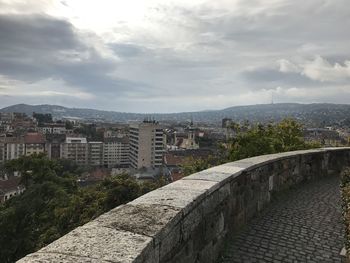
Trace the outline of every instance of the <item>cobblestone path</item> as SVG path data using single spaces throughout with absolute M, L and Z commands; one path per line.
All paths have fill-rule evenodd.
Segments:
M 328 262 L 342 262 L 339 254 L 344 243 L 343 228 L 341 217 L 341 207 L 340 200 L 339 179 L 334 177 L 332 178 L 327 178 L 317 181 L 304 184 L 295 189 L 286 192 L 277 196 L 276 200 L 271 203 L 259 216 L 251 221 L 247 226 L 228 242 L 223 255 L 219 262 L 315 262 L 319 263 Z

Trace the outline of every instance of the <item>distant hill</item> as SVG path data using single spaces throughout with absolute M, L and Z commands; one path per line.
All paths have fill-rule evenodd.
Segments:
M 271 121 L 278 121 L 287 117 L 291 117 L 299 120 L 308 126 L 320 126 L 336 124 L 350 125 L 350 105 L 344 104 L 308 104 L 286 103 L 268 104 L 244 106 L 236 106 L 220 110 L 203 111 L 195 112 L 187 112 L 164 114 L 152 114 L 130 113 L 77 108 L 70 108 L 54 105 L 35 105 L 19 104 L 3 108 L 0 112 L 21 112 L 31 116 L 33 112 L 42 113 L 51 113 L 55 118 L 69 117 L 80 118 L 88 120 L 115 122 L 124 122 L 134 120 L 142 120 L 148 116 L 160 121 L 186 121 L 192 118 L 196 122 L 203 122 L 220 123 L 222 118 L 228 117 L 236 121 L 240 121 L 247 120 L 255 122 L 261 122 L 265 123 Z

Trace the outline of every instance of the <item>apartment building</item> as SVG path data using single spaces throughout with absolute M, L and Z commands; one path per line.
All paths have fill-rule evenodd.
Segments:
M 0 137 L 0 164 L 4 162 L 5 158 L 5 137 Z
M 102 166 L 103 164 L 103 143 L 101 142 L 88 142 L 88 164 L 91 166 Z
M 25 150 L 25 155 L 29 155 L 36 154 L 45 153 L 45 148 L 46 140 L 43 134 L 39 133 L 28 133 L 24 136 Z
M 129 155 L 129 138 L 126 136 L 121 138 L 117 137 L 113 137 L 107 138 L 104 139 L 103 148 L 103 163 L 104 167 L 112 168 L 117 166 L 121 166 L 124 167 L 129 166 L 130 162 Z
M 84 165 L 95 166 L 103 166 L 103 142 L 87 142 L 87 138 L 67 137 L 64 143 L 61 144 L 61 158 L 70 160 L 75 162 L 76 164 L 86 166 Z
M 16 159 L 22 156 L 27 155 L 38 154 L 46 152 L 46 142 L 45 138 L 42 134 L 38 133 L 28 133 L 23 136 L 11 137 L 4 137 L 0 138 L 0 162 L 4 162 L 4 161 Z
M 76 164 L 81 165 L 88 165 L 89 158 L 88 153 L 89 150 L 87 140 L 86 138 L 67 137 L 64 143 L 61 144 L 61 158 L 70 160 L 75 162 Z
M 2 156 L 4 161 L 16 159 L 24 155 L 25 155 L 25 147 L 24 138 L 22 137 L 19 138 L 15 137 L 8 137 L 4 138 L 3 148 L 3 152 Z
M 66 128 L 64 123 L 48 123 L 41 127 L 39 127 L 37 128 L 39 132 L 43 133 L 44 134 L 66 134 L 67 132 Z
M 129 128 L 130 152 L 130 157 L 131 167 L 136 169 L 145 168 L 157 168 L 162 166 L 162 159 L 164 151 L 165 145 L 165 138 L 162 127 L 155 121 L 146 121 L 139 123 L 131 124 Z
M 1 112 L 0 115 L 0 122 L 1 124 L 6 123 L 11 123 L 15 117 L 15 114 L 11 112 Z
M 65 134 L 46 134 L 46 149 L 47 155 L 49 159 L 60 159 L 61 157 L 61 146 L 64 142 L 65 144 L 66 136 Z

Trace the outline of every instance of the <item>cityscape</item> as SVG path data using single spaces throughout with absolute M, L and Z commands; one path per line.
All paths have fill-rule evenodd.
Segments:
M 0 263 L 315 263 L 350 263 L 350 6 L 348 0 L 114 0 L 0 0 Z
M 61 119 L 53 119 L 52 115 L 32 112 L 32 116 L 17 112 L 0 112 L 0 163 L 26 156 L 43 154 L 50 159 L 60 159 L 67 160 L 83 168 L 78 180 L 81 185 L 87 185 L 100 182 L 110 176 L 124 173 L 132 176 L 141 181 L 154 181 L 162 177 L 168 183 L 181 179 L 184 175 L 183 167 L 191 158 L 200 159 L 205 159 L 218 154 L 220 145 L 224 145 L 237 135 L 233 118 L 224 118 L 215 122 L 197 123 L 192 119 L 180 122 L 176 121 L 167 121 L 159 122 L 150 116 L 141 121 L 132 121 L 124 123 L 116 122 L 106 122 L 100 119 L 95 120 L 71 117 L 65 117 Z M 321 147 L 333 147 L 348 146 L 350 138 L 350 128 L 346 125 L 347 119 L 319 127 L 311 127 L 303 126 L 303 139 L 308 142 L 316 143 Z M 23 192 L 18 176 L 10 176 L 3 172 L 0 187 L 0 200 L 3 202 L 9 198 Z M 251 127 L 256 123 L 250 123 Z
M 29 232 L 25 242 L 29 248 L 14 253 L 10 247 L 0 258 L 9 262 L 16 260 L 50 243 L 61 236 L 63 252 L 70 247 L 63 248 L 68 241 L 64 241 L 69 235 L 63 235 L 78 226 L 93 220 L 99 220 L 101 214 L 116 209 L 116 224 L 125 217 L 132 224 L 134 215 L 141 216 L 137 227 L 145 227 L 149 224 L 147 215 L 139 212 L 139 207 L 124 211 L 118 206 L 139 197 L 165 190 L 178 182 L 197 182 L 189 178 L 203 175 L 200 180 L 214 180 L 218 174 L 225 174 L 233 168 L 238 171 L 244 168 L 227 166 L 249 157 L 272 153 L 276 155 L 263 155 L 278 163 L 280 151 L 292 155 L 277 166 L 273 165 L 261 166 L 271 169 L 268 179 L 268 195 L 262 197 L 258 190 L 258 211 L 261 205 L 271 199 L 271 193 L 284 182 L 293 181 L 299 176 L 293 171 L 306 169 L 303 177 L 311 173 L 306 171 L 316 169 L 317 173 L 330 173 L 319 170 L 335 162 L 330 155 L 301 159 L 295 167 L 294 150 L 312 149 L 311 153 L 318 149 L 346 149 L 350 142 L 350 131 L 347 118 L 335 119 L 331 117 L 338 105 L 315 105 L 328 113 L 324 116 L 321 123 L 311 118 L 305 123 L 301 122 L 299 113 L 299 120 L 288 118 L 274 120 L 270 110 L 257 122 L 246 120 L 240 121 L 227 117 L 216 121 L 198 122 L 193 118 L 182 121 L 167 120 L 157 121 L 152 115 L 144 116 L 144 120 L 131 120 L 124 122 L 114 122 L 88 116 L 84 118 L 72 116 L 58 117 L 50 113 L 41 113 L 9 112 L 8 108 L 0 111 L 0 161 L 1 165 L 0 186 L 0 203 L 5 211 L 13 207 L 20 213 L 22 203 L 39 201 L 41 209 L 29 205 L 21 212 L 35 217 L 51 218 L 46 224 L 40 224 L 39 237 L 42 241 L 38 243 L 30 241 L 30 237 L 37 235 L 31 229 L 39 224 L 34 221 L 28 224 Z M 237 238 L 247 239 L 242 245 L 235 241 L 235 254 L 230 255 L 232 248 L 225 248 L 221 259 L 235 262 L 250 262 L 250 253 L 245 250 L 250 238 L 259 238 L 255 234 L 247 233 Z M 321 184 L 310 190 L 316 199 L 321 190 L 326 195 L 329 205 L 333 206 L 338 197 L 330 192 L 337 188 L 336 176 L 330 181 L 326 181 L 333 186 L 328 188 Z M 296 258 L 300 251 L 292 255 L 282 253 L 270 254 L 259 248 L 257 256 L 268 259 L 277 258 Z M 177 200 L 179 192 L 185 190 L 176 187 L 165 200 Z M 326 250 L 327 256 L 337 260 L 342 252 L 335 250 Z M 287 167 L 292 169 L 292 173 L 278 172 L 275 176 L 274 167 Z M 336 237 L 324 242 L 335 242 L 334 246 L 342 246 L 341 238 Z M 37 262 L 34 254 L 24 258 L 24 262 Z M 257 167 L 260 180 L 264 180 L 263 174 L 265 169 Z M 335 233 L 343 232 L 335 225 L 329 225 Z M 318 224 L 320 216 L 310 219 L 312 224 Z M 272 223 L 268 227 L 272 229 L 282 227 L 278 224 Z M 287 209 L 292 219 L 295 212 L 291 207 Z M 3 227 L 0 223 L 0 229 L 10 228 L 4 219 Z M 23 235 L 13 231 L 15 241 Z M 316 201 L 311 199 L 304 204 L 313 206 Z M 246 222 L 236 218 L 237 227 Z M 283 246 L 295 246 L 293 242 L 287 244 L 281 239 Z M 46 191 L 52 188 L 49 183 L 53 183 L 58 190 Z M 214 172 L 212 179 L 207 178 L 212 168 Z M 264 233 L 273 240 L 275 233 Z M 210 256 L 209 262 L 218 260 L 216 256 Z M 290 106 L 281 104 L 275 106 L 279 109 Z M 241 191 L 245 193 L 248 186 L 244 183 Z M 274 176 L 281 177 L 280 182 L 273 180 Z M 71 195 L 66 200 L 61 198 L 67 194 Z M 21 224 L 22 219 L 16 218 L 17 224 Z M 333 211 L 330 215 L 337 217 L 337 212 Z M 317 166 L 310 166 L 311 160 Z M 292 192 L 290 198 L 296 198 Z M 248 198 L 244 194 L 239 198 Z M 201 235 L 207 235 L 206 229 Z M 41 256 L 48 257 L 39 253 L 39 261 Z M 186 187 L 193 188 L 192 183 Z M 51 202 L 58 203 L 52 207 Z M 277 207 L 284 204 L 275 203 Z M 82 239 L 83 244 L 89 241 Z M 341 156 L 335 159 L 343 160 Z M 256 175 L 252 174 L 251 181 Z M 216 171 L 220 166 L 222 170 Z M 294 238 L 299 239 L 299 234 Z M 320 260 L 324 257 L 317 256 Z

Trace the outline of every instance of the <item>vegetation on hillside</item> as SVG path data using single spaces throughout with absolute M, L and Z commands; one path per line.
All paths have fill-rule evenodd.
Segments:
M 33 117 L 38 121 L 38 125 L 41 126 L 45 123 L 51 123 L 53 122 L 52 115 L 50 114 L 37 113 L 33 112 Z
M 228 143 L 228 161 L 233 161 L 245 158 L 266 154 L 306 149 L 318 147 L 320 145 L 305 142 L 303 138 L 302 129 L 302 125 L 293 119 L 285 119 L 276 124 L 272 124 L 264 125 L 260 124 L 251 126 L 248 124 L 241 126 L 237 124 L 234 124 L 234 129 L 236 130 L 237 136 Z
M 84 188 L 78 187 L 77 183 L 76 167 L 65 162 L 50 160 L 42 154 L 33 156 L 24 156 L 18 159 L 6 163 L 5 168 L 6 172 L 20 171 L 22 175 L 22 182 L 26 186 L 26 190 L 22 195 L 14 197 L 0 205 L 0 262 L 13 262 L 29 253 L 33 252 L 46 245 L 80 225 L 88 222 L 103 213 L 121 204 L 126 203 L 149 191 L 160 186 L 156 184 L 140 184 L 134 179 L 126 175 L 121 175 L 109 178 L 96 185 Z
M 219 153 L 215 156 L 211 156 L 206 159 L 197 159 L 191 158 L 183 167 L 185 176 L 209 168 L 209 167 L 250 157 L 281 152 L 308 149 L 320 147 L 318 144 L 305 142 L 302 135 L 302 125 L 293 119 L 285 119 L 276 124 L 261 125 L 263 124 L 252 125 L 246 122 L 242 125 L 234 122 L 231 127 L 235 134 L 235 136 L 226 143 L 219 146 Z
M 80 172 L 79 167 L 67 161 L 61 160 L 50 160 L 43 155 L 34 155 L 32 156 L 24 156 L 18 159 L 7 162 L 4 167 L 5 171 L 9 173 L 17 170 L 22 174 L 21 179 L 27 190 L 22 195 L 14 197 L 0 206 L 0 262 L 12 262 L 46 245 L 80 225 L 90 221 L 99 215 L 121 204 L 126 203 L 149 191 L 159 187 L 161 183 L 149 184 L 140 184 L 134 179 L 126 175 L 121 175 L 109 178 L 99 184 L 83 188 L 77 186 L 77 179 Z M 246 122 L 242 125 L 233 124 L 232 128 L 235 132 L 234 138 L 220 145 L 218 154 L 207 159 L 192 159 L 183 167 L 186 175 L 194 173 L 218 164 L 259 155 L 295 150 L 313 148 L 319 146 L 306 143 L 302 137 L 302 125 L 291 119 L 286 119 L 277 124 L 261 125 L 251 125 Z M 84 127 L 84 132 L 94 137 L 95 135 L 93 127 Z
M 80 127 L 75 129 L 74 132 L 78 134 L 80 134 L 86 137 L 91 141 L 102 141 L 103 139 L 103 133 L 102 131 L 98 131 L 97 128 L 96 124 L 81 124 L 81 126 Z
M 271 121 L 276 122 L 288 117 L 298 118 L 298 120 L 308 127 L 321 127 L 343 125 L 350 122 L 350 105 L 344 104 L 330 104 L 324 103 L 316 104 L 279 103 L 275 104 L 267 104 L 244 106 L 236 106 L 220 110 L 159 114 L 152 114 L 153 117 L 159 121 L 167 121 L 171 120 L 177 122 L 186 121 L 193 118 L 196 122 L 217 123 L 224 117 L 229 117 L 241 122 L 247 120 L 254 122 L 267 123 Z M 33 112 L 42 113 L 50 113 L 56 119 L 61 119 L 66 116 L 70 116 L 92 120 L 90 119 L 103 120 L 109 122 L 126 122 L 129 120 L 134 120 L 143 121 L 148 114 L 105 111 L 90 109 L 70 108 L 54 105 L 34 105 L 18 104 L 0 109 L 1 112 L 19 112 L 26 113 L 29 117 Z

